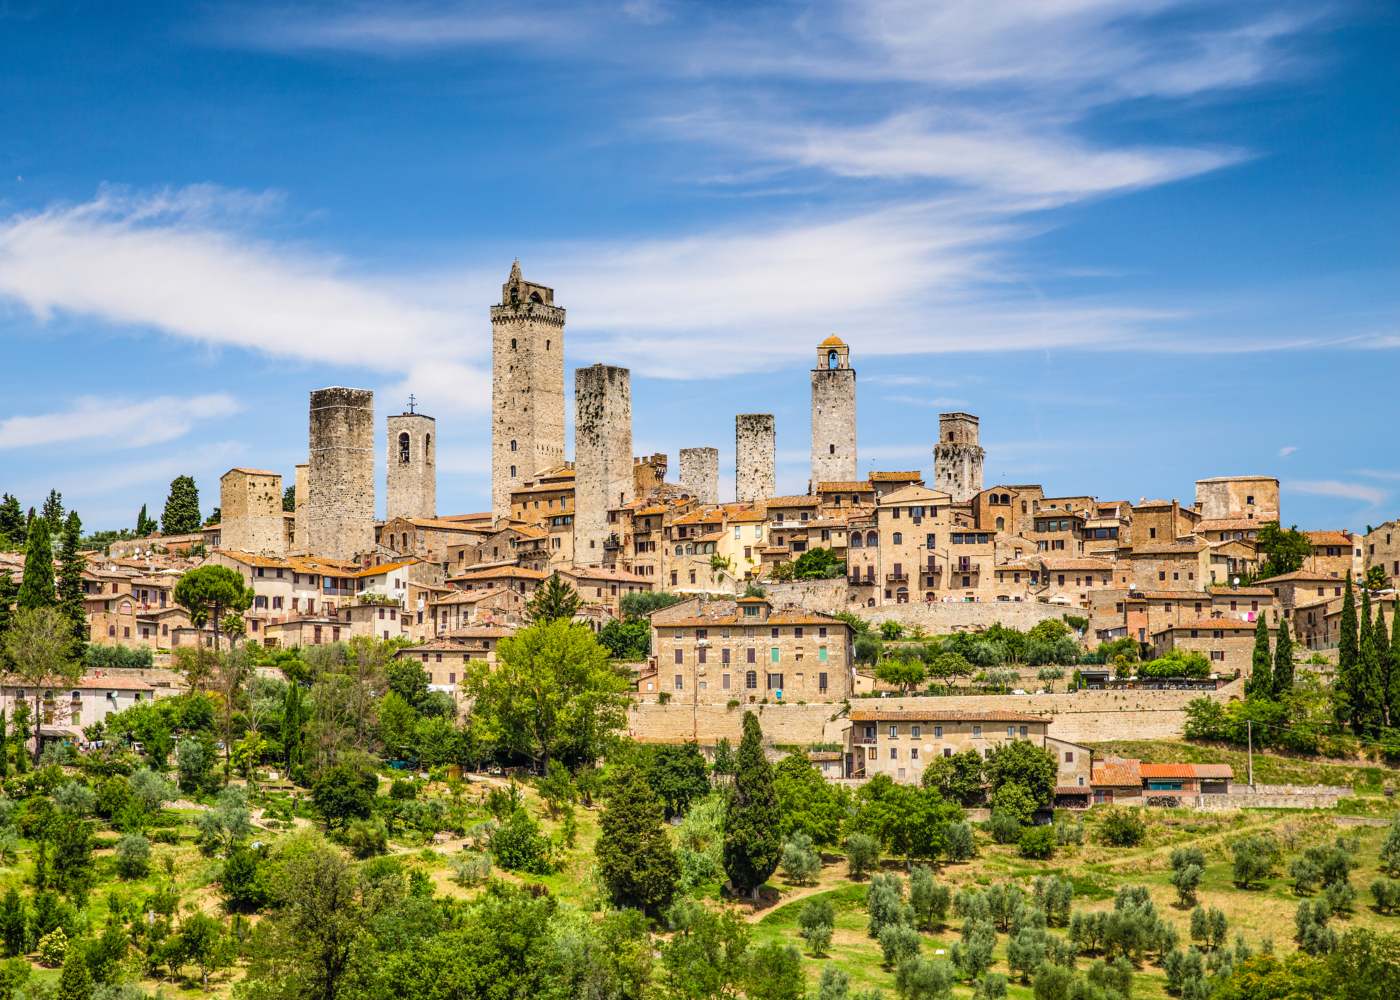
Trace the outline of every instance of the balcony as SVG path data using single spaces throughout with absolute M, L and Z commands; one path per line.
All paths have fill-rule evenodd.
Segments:
M 621 541 L 618 535 L 615 533 L 610 535 L 603 541 L 603 548 L 605 552 L 618 552 L 621 548 Z
M 894 570 L 887 573 L 885 577 L 887 582 L 903 583 L 907 582 L 909 578 L 907 572 L 900 570 Z
M 953 571 L 957 573 L 968 574 L 976 574 L 980 573 L 980 564 L 974 561 L 960 560 L 953 567 Z

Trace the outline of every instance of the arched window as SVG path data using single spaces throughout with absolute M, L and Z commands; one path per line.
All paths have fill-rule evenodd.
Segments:
M 513 439 L 510 442 L 510 450 L 516 453 L 518 446 L 517 440 Z
M 431 434 L 425 434 L 424 443 L 424 457 L 425 461 L 431 462 L 432 458 L 432 447 Z
M 552 342 L 549 338 L 546 341 L 546 351 L 550 350 Z
M 997 517 L 995 520 L 995 526 L 998 531 L 1005 530 L 1005 519 L 1002 517 Z
M 878 545 L 878 536 L 876 530 L 869 530 L 866 535 L 866 543 L 867 547 L 874 547 Z
M 399 457 L 400 464 L 408 464 L 410 461 L 410 435 L 406 432 L 401 432 L 398 437 Z
M 510 465 L 510 476 L 513 478 L 517 476 L 517 467 L 514 465 Z
M 514 350 L 517 348 L 517 342 L 516 338 L 511 338 L 510 345 L 511 349 Z
M 531 291 L 530 298 L 531 302 L 537 304 L 542 304 L 542 298 L 538 291 Z
M 745 684 L 747 689 L 757 689 L 757 672 L 752 670 L 746 672 L 745 677 Z
M 902 544 L 902 532 L 894 532 L 892 540 L 895 545 Z
M 835 369 L 839 367 L 839 354 L 835 349 L 828 352 L 828 368 Z
M 863 542 L 861 532 L 852 532 L 850 540 L 850 547 L 863 547 Z

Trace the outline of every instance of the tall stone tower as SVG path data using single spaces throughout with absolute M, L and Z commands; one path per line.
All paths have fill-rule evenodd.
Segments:
M 854 481 L 857 477 L 856 428 L 856 372 L 850 365 L 849 348 L 841 339 L 833 335 L 822 341 L 817 350 L 817 365 L 811 373 L 811 479 L 809 490 L 814 492 L 819 482 Z
M 261 555 L 281 555 L 286 552 L 282 500 L 282 476 L 275 472 L 243 468 L 234 468 L 225 473 L 220 480 L 221 521 L 220 526 L 221 546 L 226 549 Z
M 436 514 L 435 449 L 435 418 L 414 411 L 414 405 L 411 401 L 409 411 L 388 417 L 386 518 L 434 518 Z
M 553 304 L 553 289 L 523 280 L 518 260 L 503 287 L 501 303 L 491 307 L 493 339 L 492 432 L 492 501 L 495 518 L 510 516 L 510 495 L 523 481 L 564 461 L 564 437 L 565 431 L 563 361 L 565 310 Z
M 718 502 L 718 477 L 719 453 L 717 448 L 709 447 L 681 448 L 680 455 L 680 482 L 688 494 L 703 504 L 714 504 Z
M 775 417 L 771 414 L 741 414 L 736 417 L 736 495 L 739 502 L 750 502 L 769 499 L 776 492 L 775 460 L 776 447 L 775 430 Z
M 346 561 L 373 548 L 375 509 L 373 391 L 363 389 L 332 387 L 312 391 L 310 401 L 309 463 L 305 547 L 310 554 Z
M 983 483 L 983 465 L 985 453 L 979 442 L 979 418 L 969 413 L 954 412 L 939 414 L 939 441 L 934 448 L 934 490 L 950 493 L 954 503 L 966 502 L 982 490 Z
M 292 551 L 298 553 L 308 553 L 306 516 L 308 508 L 309 482 L 309 463 L 300 463 L 295 467 L 294 490 L 294 515 L 292 545 Z
M 634 494 L 631 417 L 630 372 L 625 368 L 596 364 L 590 367 L 577 369 L 575 375 L 575 405 L 574 562 L 580 565 L 600 565 L 603 561 L 605 543 L 612 532 L 608 522 L 608 510 L 630 501 Z

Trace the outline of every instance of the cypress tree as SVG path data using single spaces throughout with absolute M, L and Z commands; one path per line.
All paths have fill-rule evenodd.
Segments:
M 1271 696 L 1276 699 L 1292 690 L 1294 677 L 1294 647 L 1289 618 L 1284 613 L 1279 622 L 1275 644 Z
M 198 530 L 201 526 L 198 491 L 194 479 L 189 476 L 179 476 L 172 481 L 161 519 L 161 532 L 166 535 L 187 534 Z
M 15 496 L 7 493 L 0 497 L 0 544 L 6 544 L 15 548 L 23 547 L 26 541 L 27 525 L 23 509 Z
M 62 529 L 65 513 L 61 495 L 57 490 L 51 489 L 42 507 L 41 516 L 47 521 L 51 535 L 57 535 Z
M 0 778 L 8 777 L 9 771 L 9 758 L 8 749 L 9 745 L 8 724 L 5 710 L 0 709 Z
M 1379 662 L 1378 693 L 1378 713 L 1382 724 L 1388 725 L 1390 717 L 1389 710 L 1389 695 L 1393 665 L 1391 642 L 1384 619 L 1382 602 L 1378 599 L 1375 606 L 1375 617 L 1372 629 Z
M 1346 577 L 1339 627 L 1338 663 L 1334 694 L 1334 715 L 1338 723 L 1350 721 L 1356 724 L 1357 698 L 1358 623 L 1351 577 Z
M 532 624 L 549 622 L 559 620 L 571 621 L 578 612 L 581 604 L 578 593 L 555 572 L 542 585 L 538 587 L 525 608 L 525 619 Z
M 1359 734 L 1362 730 L 1373 732 L 1381 722 L 1380 711 L 1383 694 L 1380 688 L 1381 665 L 1372 618 L 1370 592 L 1363 588 L 1363 595 L 1359 626 L 1358 654 L 1355 689 L 1357 705 L 1353 707 L 1354 727 Z
M 9 630 L 14 606 L 18 596 L 18 588 L 8 571 L 0 571 L 0 639 L 3 639 L 4 634 Z
M 1272 696 L 1274 685 L 1271 664 L 1271 652 L 1266 613 L 1261 613 L 1257 621 L 1254 648 L 1253 647 L 1251 676 L 1246 684 L 1246 696 L 1268 698 Z
M 76 947 L 71 947 L 65 960 L 55 996 L 55 1000 L 92 1000 L 93 992 L 93 984 L 84 950 Z
M 629 763 L 614 777 L 600 821 L 601 832 L 595 848 L 600 875 L 615 905 L 640 909 L 653 916 L 668 906 L 674 894 L 681 869 L 663 824 L 664 809 L 660 798 L 653 789 L 642 769 Z
M 301 729 L 303 721 L 302 717 L 300 685 L 293 681 L 288 686 L 284 701 L 281 731 L 285 763 L 289 776 L 301 765 Z
M 1400 598 L 1393 604 L 1393 614 L 1391 628 L 1390 669 L 1386 694 L 1387 716 L 1392 726 L 1400 724 Z
M 84 598 L 82 578 L 86 563 L 80 550 L 81 530 L 81 521 L 76 511 L 70 511 L 65 521 L 60 548 L 60 564 L 57 588 L 59 610 L 71 623 L 75 646 L 73 655 L 78 659 L 82 658 L 84 648 L 89 638 L 89 630 Z
M 27 609 L 53 606 L 56 599 L 52 544 L 47 521 L 41 517 L 35 517 L 29 528 L 25 562 L 22 580 L 17 597 L 18 608 Z
M 776 869 L 781 852 L 780 815 L 773 783 L 772 767 L 764 754 L 760 724 L 753 712 L 746 712 L 743 718 L 743 733 L 737 756 L 736 772 L 727 803 L 724 821 L 723 861 L 726 873 L 734 890 L 747 893 L 756 899 L 758 890 Z

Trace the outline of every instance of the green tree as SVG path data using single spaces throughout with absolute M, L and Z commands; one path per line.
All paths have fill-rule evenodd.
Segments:
M 614 659 L 629 661 L 637 661 L 644 660 L 650 652 L 651 628 L 649 620 L 636 618 L 610 619 L 599 632 L 599 641 Z
M 86 569 L 86 562 L 80 549 L 81 531 L 81 521 L 76 511 L 69 511 L 63 526 L 59 557 L 59 569 L 57 585 L 58 609 L 70 622 L 74 643 L 74 656 L 80 659 L 89 637 L 88 619 L 84 602 L 83 575 Z
M 606 652 L 586 626 L 563 620 L 536 623 L 500 643 L 496 665 L 479 659 L 470 662 L 462 685 L 472 704 L 473 733 L 504 753 L 525 758 L 543 770 L 555 756 L 575 766 L 596 760 L 613 734 L 624 726 L 630 681 L 611 664 Z
M 1344 592 L 1339 624 L 1338 665 L 1335 686 L 1334 713 L 1338 723 L 1351 722 L 1354 729 L 1359 724 L 1363 710 L 1358 682 L 1358 624 L 1355 600 L 1351 579 L 1349 574 L 1344 583 Z
M 775 871 L 781 854 L 780 817 L 771 766 L 764 753 L 759 722 L 753 712 L 745 712 L 743 719 L 743 735 L 739 746 L 736 772 L 726 807 L 724 822 L 724 867 L 732 888 L 756 898 L 758 890 Z
M 830 944 L 834 929 L 834 908 L 830 900 L 824 897 L 817 897 L 804 903 L 798 914 L 799 934 L 807 944 L 813 955 L 817 957 L 823 956 Z
M 1378 597 L 1375 606 L 1375 617 L 1373 627 L 1373 641 L 1376 647 L 1379 665 L 1377 682 L 1378 712 L 1382 725 L 1389 725 L 1389 693 L 1391 684 L 1392 662 L 1392 645 L 1384 619 L 1383 603 Z
M 301 686 L 294 681 L 287 685 L 284 699 L 280 730 L 284 764 L 289 775 L 298 773 L 303 764 L 302 731 L 306 720 L 301 698 Z
M 39 732 L 39 720 L 44 719 L 43 700 L 46 691 L 73 687 L 83 675 L 82 664 L 74 657 L 71 623 L 51 606 L 22 609 L 13 616 L 11 628 L 3 637 L 4 653 L 13 673 L 25 688 L 33 690 L 33 716 L 35 727 L 33 759 L 38 764 L 42 741 Z M 54 711 L 61 711 L 61 703 L 55 700 Z M 42 534 L 41 528 L 31 534 Z
M 1358 653 L 1354 691 L 1357 705 L 1353 710 L 1353 717 L 1361 724 L 1357 732 L 1376 733 L 1381 726 L 1384 694 L 1381 687 L 1382 664 L 1372 613 L 1370 591 L 1363 591 L 1359 625 Z
M 1271 683 L 1272 697 L 1278 699 L 1291 692 L 1294 684 L 1295 658 L 1292 630 L 1288 617 L 1285 612 L 1280 618 L 1275 646 Z
M 357 755 L 351 755 L 328 768 L 317 777 L 312 787 L 312 800 L 330 829 L 343 826 L 352 820 L 368 818 L 371 814 L 379 779 L 372 766 L 372 762 Z
M 1246 696 L 1272 698 L 1274 689 L 1271 647 L 1266 613 L 1261 613 L 1257 622 L 1251 664 L 1251 673 L 1246 685 Z
M 833 549 L 817 546 L 802 553 L 793 564 L 793 579 L 829 579 L 843 577 L 846 571 L 845 562 Z
M 1029 793 L 1037 809 L 1042 809 L 1052 804 L 1057 774 L 1057 764 L 1053 753 L 1026 740 L 1010 740 L 995 747 L 987 757 L 985 769 L 989 786 L 993 795 L 1005 784 L 1019 785 Z
M 198 491 L 194 479 L 189 476 L 182 475 L 175 478 L 171 483 L 161 520 L 161 531 L 166 536 L 187 534 L 197 531 L 201 526 Z
M 805 833 L 817 846 L 834 846 L 839 840 L 845 809 L 843 797 L 836 787 L 824 778 L 804 753 L 796 751 L 782 759 L 774 769 L 773 783 L 780 816 L 780 835 L 784 840 L 799 832 Z
M 37 517 L 29 529 L 22 580 L 17 597 L 17 605 L 19 609 L 51 608 L 56 603 L 56 594 L 52 540 L 47 520 Z
M 194 625 L 201 628 L 208 623 L 213 623 L 215 652 L 219 652 L 222 621 L 226 611 L 243 612 L 253 603 L 253 590 L 245 585 L 240 574 L 233 569 L 220 565 L 206 564 L 185 572 L 177 582 L 173 592 L 174 601 L 185 609 Z
M 16 887 L 11 886 L 0 902 L 0 940 L 4 945 L 6 955 L 11 957 L 24 954 L 28 951 L 30 942 L 30 924 L 28 908 L 23 898 Z
M 296 491 L 295 484 L 290 484 L 284 488 L 282 503 L 282 508 L 284 512 L 295 512 L 296 506 Z
M 692 802 L 704 797 L 710 790 L 707 764 L 697 744 L 689 741 L 679 745 L 663 745 L 650 748 L 645 752 L 644 774 L 648 783 L 662 801 L 666 820 L 684 814 Z
M 28 529 L 23 509 L 17 498 L 6 492 L 0 499 L 0 546 L 18 549 L 25 545 Z
M 1393 615 L 1392 620 L 1389 665 L 1386 694 L 1388 724 L 1392 726 L 1400 725 L 1400 598 L 1392 606 Z M 0 635 L 4 629 L 0 627 Z
M 1271 836 L 1264 834 L 1252 834 L 1241 838 L 1232 844 L 1233 856 L 1233 881 L 1236 886 L 1246 889 L 1260 884 L 1271 875 L 1279 860 L 1279 846 Z
M 93 984 L 86 959 L 80 948 L 70 948 L 65 960 L 55 995 L 55 1000 L 93 1000 Z
M 136 537 L 141 538 L 147 537 L 155 533 L 159 526 L 156 520 L 148 516 L 148 512 L 147 505 L 143 503 L 137 517 L 135 531 Z
M 1261 557 L 1260 578 L 1268 578 L 1300 570 L 1312 551 L 1309 539 L 1294 526 L 1284 531 L 1276 520 L 1261 525 L 1256 540 L 1256 546 Z
M 538 587 L 527 604 L 525 610 L 526 621 L 532 624 L 544 624 L 562 620 L 570 623 L 579 610 L 581 603 L 577 592 L 555 572 L 543 584 Z
M 907 695 L 927 679 L 927 669 L 923 661 L 914 657 L 892 657 L 882 660 L 876 667 L 875 673 L 878 680 L 898 688 L 901 695 Z
M 65 515 L 65 511 L 61 494 L 56 489 L 51 489 L 41 508 L 40 515 L 47 523 L 51 536 L 57 534 L 61 531 Z
M 925 768 L 921 781 L 924 786 L 935 788 L 944 797 L 965 806 L 975 805 L 984 795 L 984 757 L 975 749 L 968 749 L 952 755 L 934 757 Z
M 637 908 L 654 916 L 670 904 L 680 874 L 678 862 L 663 824 L 663 805 L 640 767 L 628 764 L 621 767 L 613 777 L 600 822 L 600 834 L 595 849 L 601 878 L 614 905 Z
M 3 644 L 3 637 L 11 626 L 16 601 L 19 589 L 8 571 L 0 571 L 0 644 Z M 0 653 L 0 669 L 3 669 L 3 653 Z

